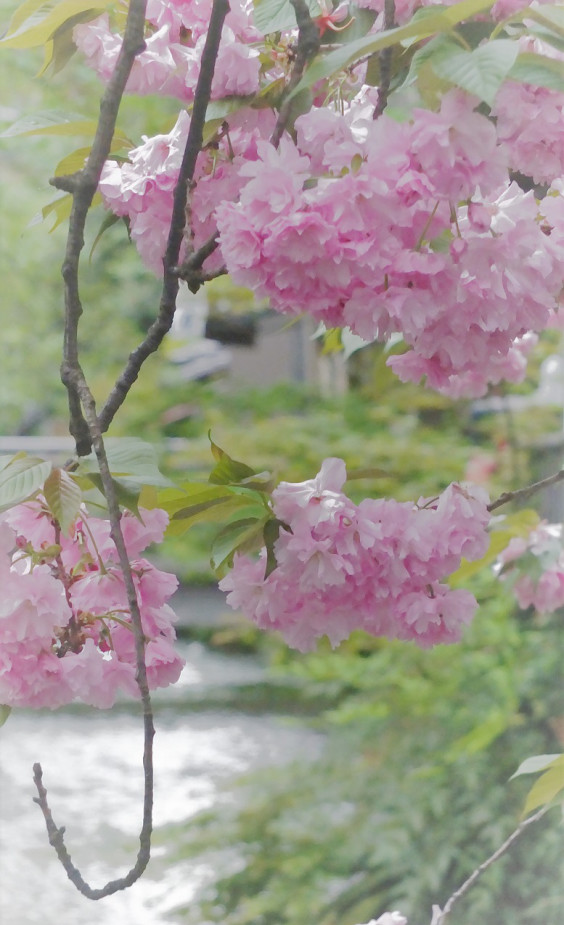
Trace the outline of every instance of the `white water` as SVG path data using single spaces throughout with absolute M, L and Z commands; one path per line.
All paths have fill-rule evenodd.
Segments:
M 70 883 L 48 842 L 41 812 L 33 800 L 32 764 L 40 760 L 55 822 L 66 827 L 65 841 L 73 859 L 93 887 L 125 873 L 136 857 L 141 816 L 142 786 L 142 724 L 139 716 L 120 710 L 113 712 L 15 711 L 0 732 L 0 925 L 166 925 L 174 921 L 170 910 L 189 901 L 199 887 L 214 879 L 210 865 L 188 861 L 168 864 L 166 846 L 158 843 L 146 873 L 131 889 L 94 903 L 82 897 Z M 247 769 L 279 763 L 319 752 L 320 738 L 280 717 L 211 712 L 191 714 L 167 703 L 167 691 L 156 697 L 155 781 L 155 827 L 184 820 L 222 800 L 231 800 L 228 781 Z M 211 683 L 233 684 L 258 680 L 262 670 L 251 660 L 209 654 L 196 643 L 185 647 L 189 662 L 176 693 Z

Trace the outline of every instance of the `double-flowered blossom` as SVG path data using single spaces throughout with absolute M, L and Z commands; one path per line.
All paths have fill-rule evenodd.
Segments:
M 402 380 L 418 381 L 425 375 L 430 386 L 454 397 L 483 395 L 490 383 L 505 378 L 515 381 L 524 375 L 527 332 L 544 330 L 557 306 L 562 286 L 562 217 L 556 227 L 543 225 L 534 196 L 507 182 L 507 160 L 490 120 L 474 111 L 474 101 L 455 90 L 444 97 L 440 113 L 416 110 L 410 123 L 398 123 L 384 114 L 377 122 L 315 110 L 297 120 L 297 146 L 284 138 L 277 153 L 265 142 L 258 146 L 258 160 L 244 165 L 239 174 L 248 178 L 237 202 L 223 202 L 216 211 L 222 253 L 233 280 L 252 289 L 280 311 L 297 315 L 305 310 L 329 326 L 346 326 L 367 340 L 386 338 L 400 331 L 409 350 L 389 363 Z M 564 216 L 564 201 L 560 195 L 552 210 Z
M 144 49 L 136 58 L 126 88 L 127 92 L 142 95 L 157 93 L 174 97 L 188 102 L 192 101 L 200 69 L 200 63 L 212 6 L 211 0 L 175 0 L 171 3 L 160 0 L 149 0 L 146 11 L 147 26 Z M 251 43 L 260 37 L 252 25 L 251 13 L 252 5 L 244 1 L 231 0 L 218 57 L 217 73 L 212 88 L 212 97 L 217 98 L 235 94 L 245 95 L 255 93 L 259 85 L 259 51 Z M 92 21 L 77 25 L 73 31 L 74 42 L 89 64 L 103 81 L 107 82 L 113 72 L 122 44 L 122 36 L 112 28 L 108 14 L 104 13 Z
M 274 550 L 277 566 L 266 576 L 266 549 L 255 560 L 245 555 L 236 555 L 232 572 L 219 583 L 232 607 L 240 610 L 261 628 L 280 631 L 289 645 L 304 652 L 312 648 L 319 637 L 327 635 L 334 647 L 358 628 L 373 635 L 410 640 L 424 647 L 459 641 L 463 627 L 471 621 L 477 605 L 473 596 L 464 589 L 451 590 L 442 580 L 458 568 L 462 557 L 473 560 L 485 555 L 489 542 L 486 530 L 489 520 L 487 495 L 480 487 L 452 484 L 436 498 L 403 503 L 386 499 L 367 499 L 356 505 L 341 491 L 347 475 L 343 460 L 332 458 L 325 460 L 316 478 L 300 483 L 281 482 L 272 495 L 272 510 L 282 525 Z
M 77 700 L 102 708 L 111 707 L 119 691 L 137 697 L 135 639 L 125 587 L 108 521 L 81 513 L 69 533 L 62 533 L 46 506 L 39 499 L 16 506 L 5 513 L 0 523 L 0 579 L 2 590 L 0 605 L 0 702 L 9 706 L 56 707 Z M 160 571 L 140 555 L 150 543 L 161 541 L 169 516 L 162 510 L 141 511 L 141 520 L 126 512 L 121 521 L 131 566 L 146 641 L 145 656 L 149 688 L 165 686 L 178 680 L 183 663 L 175 651 L 174 613 L 166 602 L 177 588 L 176 576 Z
M 539 613 L 546 614 L 553 613 L 564 607 L 564 532 L 562 524 L 541 523 L 527 538 L 513 538 L 498 559 L 498 567 L 502 577 L 510 582 L 519 606 L 523 609 L 534 607 Z

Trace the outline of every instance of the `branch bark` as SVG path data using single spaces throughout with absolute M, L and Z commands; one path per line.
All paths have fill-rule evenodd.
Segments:
M 164 260 L 164 271 L 163 286 L 158 315 L 141 344 L 130 355 L 126 367 L 116 383 L 100 413 L 99 420 L 102 433 L 106 431 L 139 374 L 141 367 L 147 358 L 159 348 L 173 321 L 179 286 L 178 262 L 186 224 L 186 208 L 188 192 L 193 180 L 198 155 L 202 149 L 205 117 L 211 93 L 211 87 L 224 21 L 229 9 L 228 0 L 213 0 L 210 22 L 202 57 L 188 136 L 178 180 L 174 193 L 173 215 Z
M 295 12 L 299 33 L 295 59 L 290 78 L 284 92 L 284 98 L 280 108 L 278 118 L 271 139 L 273 146 L 277 148 L 290 117 L 291 103 L 288 99 L 289 94 L 297 85 L 301 79 L 308 61 L 318 53 L 320 46 L 320 35 L 319 30 L 311 17 L 305 0 L 290 0 Z
M 376 120 L 384 111 L 387 105 L 391 79 L 392 75 L 393 47 L 389 47 L 382 50 L 379 54 L 379 63 L 380 77 L 378 91 L 378 100 L 373 113 L 373 120 Z M 385 0 L 384 5 L 384 30 L 388 30 L 394 28 L 395 24 L 395 0 Z
M 492 512 L 503 505 L 512 501 L 522 501 L 526 500 L 541 490 L 564 480 L 564 468 L 555 474 L 521 489 L 502 493 L 502 495 L 488 506 L 488 510 Z

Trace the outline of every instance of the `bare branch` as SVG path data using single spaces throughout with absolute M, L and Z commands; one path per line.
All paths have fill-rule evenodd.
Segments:
M 295 12 L 299 32 L 295 59 L 290 78 L 284 92 L 284 99 L 280 108 L 278 118 L 270 142 L 277 148 L 290 117 L 291 103 L 288 97 L 291 92 L 297 85 L 301 79 L 308 61 L 318 53 L 320 46 L 320 33 L 318 28 L 311 17 L 305 0 L 290 0 Z
M 504 854 L 505 854 L 526 828 L 540 819 L 547 812 L 547 807 L 543 807 L 534 814 L 523 821 L 497 850 L 472 873 L 468 879 L 463 883 L 461 887 L 452 894 L 445 905 L 442 910 L 435 906 L 433 910 L 433 915 L 431 925 L 444 925 L 446 918 L 452 910 L 454 905 L 470 888 L 476 881 L 482 873 L 486 870 Z
M 384 111 L 387 105 L 391 79 L 392 75 L 392 65 L 394 49 L 391 46 L 382 50 L 379 54 L 379 66 L 380 74 L 378 90 L 378 100 L 373 113 L 373 120 L 376 120 Z M 384 30 L 388 30 L 394 28 L 395 24 L 395 0 L 385 0 L 384 7 Z
M 71 177 L 55 179 L 52 185 L 67 189 L 73 193 L 73 203 L 70 218 L 65 257 L 62 270 L 65 286 L 65 324 L 63 361 L 61 367 L 61 378 L 69 394 L 70 431 L 75 440 L 78 455 L 84 455 L 91 451 L 91 438 L 72 382 L 71 369 L 79 369 L 78 350 L 78 325 L 82 310 L 78 282 L 78 273 L 80 256 L 84 243 L 84 230 L 87 214 L 97 187 L 103 165 L 109 153 L 121 99 L 136 56 L 144 47 L 144 31 L 146 0 L 131 0 L 128 13 L 123 42 L 113 75 L 109 82 L 100 104 L 100 116 L 91 151 L 84 169 Z
M 116 383 L 99 415 L 101 431 L 106 431 L 139 374 L 140 369 L 147 358 L 159 348 L 173 321 L 179 285 L 179 275 L 177 269 L 186 221 L 185 213 L 188 191 L 193 179 L 197 158 L 202 148 L 205 117 L 211 93 L 211 87 L 224 21 L 229 9 L 228 0 L 213 0 L 212 11 L 201 62 L 201 68 L 195 92 L 195 96 L 189 131 L 178 181 L 175 189 L 172 219 L 164 260 L 164 279 L 158 315 L 141 344 L 130 354 L 126 367 Z
M 505 492 L 497 499 L 488 506 L 488 510 L 492 512 L 503 505 L 512 501 L 522 501 L 526 500 L 541 490 L 564 480 L 564 468 L 553 475 L 534 483 L 527 487 L 513 491 Z

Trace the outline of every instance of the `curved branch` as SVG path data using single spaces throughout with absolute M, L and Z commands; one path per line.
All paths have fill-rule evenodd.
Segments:
M 84 243 L 84 231 L 87 214 L 93 199 L 104 163 L 108 156 L 123 93 L 136 56 L 145 48 L 144 32 L 146 0 L 131 0 L 125 29 L 124 38 L 115 69 L 100 103 L 100 116 L 91 151 L 84 169 L 71 177 L 55 178 L 51 181 L 52 185 L 70 190 L 73 196 L 66 250 L 62 271 L 65 284 L 65 327 L 63 361 L 61 367 L 61 378 L 69 395 L 70 431 L 75 440 L 78 455 L 85 455 L 91 451 L 92 443 L 86 422 L 81 410 L 79 398 L 72 381 L 71 370 L 80 368 L 78 356 L 78 325 L 82 310 L 78 282 L 78 272 L 80 256 Z
M 224 21 L 229 9 L 228 0 L 213 0 L 211 16 L 203 52 L 188 135 L 179 177 L 175 188 L 172 218 L 164 260 L 164 279 L 158 315 L 141 344 L 130 354 L 126 367 L 117 381 L 99 415 L 101 431 L 106 431 L 139 374 L 140 368 L 148 357 L 157 350 L 172 325 L 179 286 L 178 262 L 185 228 L 187 195 L 193 180 L 197 158 L 202 148 L 205 117 L 211 93 L 211 87 Z
M 284 92 L 284 99 L 280 108 L 278 118 L 271 139 L 273 146 L 277 148 L 289 119 L 292 104 L 288 97 L 292 90 L 297 86 L 301 79 L 308 61 L 318 53 L 320 46 L 320 33 L 318 27 L 312 19 L 305 0 L 290 0 L 295 13 L 299 32 L 295 59 L 290 78 Z
M 522 501 L 526 500 L 541 490 L 564 480 L 564 468 L 553 475 L 530 485 L 522 489 L 502 493 L 498 499 L 497 499 L 488 506 L 488 510 L 492 512 L 503 505 L 512 501 Z

